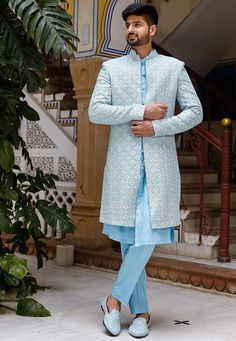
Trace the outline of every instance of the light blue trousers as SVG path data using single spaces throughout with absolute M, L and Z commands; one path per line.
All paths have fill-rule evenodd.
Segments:
M 122 264 L 118 273 L 118 277 L 115 283 L 112 291 L 112 295 L 125 306 L 129 304 L 130 308 L 130 312 L 133 314 L 138 314 L 148 312 L 148 305 L 146 293 L 146 276 L 145 267 L 154 249 L 155 245 L 150 245 L 136 246 L 134 245 L 121 243 Z

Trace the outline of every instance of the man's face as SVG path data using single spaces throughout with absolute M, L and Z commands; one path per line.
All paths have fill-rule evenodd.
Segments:
M 131 15 L 130 17 L 129 15 L 126 21 L 126 26 L 125 35 L 127 42 L 130 46 L 142 46 L 148 44 L 150 41 L 155 32 L 152 30 L 156 30 L 156 26 L 154 25 L 149 26 L 144 17 L 142 16 Z

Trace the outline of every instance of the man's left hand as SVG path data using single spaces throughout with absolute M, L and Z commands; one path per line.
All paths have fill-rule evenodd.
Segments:
M 155 134 L 153 127 L 152 122 L 148 120 L 143 120 L 145 121 L 140 120 L 142 121 L 132 121 L 132 124 L 131 129 L 133 133 L 136 137 L 150 137 L 155 135 Z

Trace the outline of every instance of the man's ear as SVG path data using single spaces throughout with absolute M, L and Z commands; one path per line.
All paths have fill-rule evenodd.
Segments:
M 151 25 L 150 28 L 150 35 L 153 36 L 154 36 L 157 30 L 157 26 L 155 25 Z

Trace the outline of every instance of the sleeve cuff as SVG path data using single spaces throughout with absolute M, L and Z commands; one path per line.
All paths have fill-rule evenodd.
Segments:
M 144 120 L 144 117 L 145 105 L 134 105 L 131 112 L 130 113 L 130 117 L 131 121 L 136 120 Z

